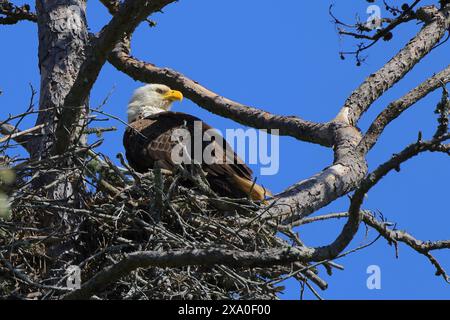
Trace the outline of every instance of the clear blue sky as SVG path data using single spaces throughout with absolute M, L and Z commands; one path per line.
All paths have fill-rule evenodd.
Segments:
M 337 52 L 342 48 L 351 49 L 354 43 L 348 40 L 340 41 L 328 14 L 329 1 L 267 0 L 240 0 L 190 1 L 182 0 L 152 18 L 158 23 L 157 28 L 139 27 L 133 39 L 133 54 L 141 59 L 178 70 L 217 92 L 232 99 L 279 114 L 296 115 L 308 120 L 327 121 L 333 118 L 349 94 L 370 74 L 387 62 L 421 27 L 413 23 L 397 29 L 393 41 L 380 43 L 371 50 L 367 62 L 358 68 L 352 59 L 341 61 Z M 345 266 L 345 271 L 336 271 L 332 277 L 322 274 L 329 283 L 329 289 L 321 293 L 326 299 L 450 298 L 450 286 L 434 275 L 434 269 L 424 257 L 400 244 L 399 259 L 395 259 L 395 250 L 381 238 L 374 246 L 337 261 Z M 398 222 L 398 229 L 405 229 L 423 240 L 450 239 L 448 189 L 450 178 L 448 157 L 438 154 L 424 154 L 406 163 L 400 173 L 392 173 L 370 192 L 363 208 L 381 211 L 390 221 Z M 4 93 L 0 98 L 0 117 L 24 111 L 28 105 L 29 93 L 28 82 L 39 88 L 36 25 L 24 22 L 14 26 L 0 26 L 0 35 L 3 45 L 0 54 L 1 71 L 0 88 Z M 440 95 L 436 92 L 420 102 L 391 124 L 368 157 L 370 168 L 374 168 L 417 138 L 418 130 L 423 131 L 425 137 L 430 137 L 435 130 L 436 118 L 433 112 Z M 297 181 L 308 177 L 329 165 L 333 159 L 332 150 L 283 137 L 280 146 L 280 170 L 277 176 L 260 177 L 260 181 L 277 193 Z M 448 63 L 448 44 L 434 51 L 403 80 L 378 101 L 362 119 L 360 129 L 365 130 L 377 114 L 391 101 L 401 96 L 435 72 L 442 70 Z M 132 90 L 141 85 L 106 64 L 91 95 L 91 106 L 98 106 L 114 86 L 114 92 L 105 110 L 126 120 L 126 105 Z M 310 225 L 299 230 L 304 241 L 311 246 L 327 244 L 337 236 L 344 220 Z M 218 129 L 237 128 L 237 124 L 209 113 L 185 99 L 174 109 L 197 115 Z M 353 22 L 356 13 L 365 20 L 367 1 L 336 0 L 336 15 Z M 119 128 L 118 132 L 106 134 L 101 151 L 111 156 L 123 151 L 121 140 L 124 126 L 117 122 L 111 122 Z M 110 17 L 97 1 L 89 1 L 88 16 L 92 32 L 97 32 Z M 366 268 L 370 265 L 380 265 L 382 274 L 382 290 L 368 290 L 366 286 Z M 325 213 L 344 211 L 348 208 L 349 200 L 345 197 L 318 212 Z M 289 281 L 283 298 L 294 299 L 300 297 L 297 283 Z M 443 264 L 450 269 L 450 252 L 435 253 Z M 364 240 L 362 231 L 350 246 L 354 248 Z M 22 129 L 32 125 L 30 121 L 22 123 Z M 372 231 L 370 237 L 377 235 Z

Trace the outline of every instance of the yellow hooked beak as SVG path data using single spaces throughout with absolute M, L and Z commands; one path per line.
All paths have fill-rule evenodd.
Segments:
M 174 90 L 168 90 L 163 96 L 163 98 L 173 102 L 174 101 L 182 101 L 183 97 L 183 95 L 180 91 Z

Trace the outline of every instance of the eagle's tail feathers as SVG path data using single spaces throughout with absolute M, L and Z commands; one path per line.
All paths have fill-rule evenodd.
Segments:
M 269 197 L 273 195 L 270 190 L 267 189 L 257 184 L 250 180 L 240 177 L 237 174 L 233 175 L 233 180 L 236 184 L 237 187 L 242 191 L 247 194 L 249 194 L 252 200 L 263 200 L 267 197 Z

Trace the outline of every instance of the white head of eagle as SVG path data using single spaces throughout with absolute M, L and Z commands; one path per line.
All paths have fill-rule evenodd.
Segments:
M 135 90 L 129 103 L 127 112 L 128 116 L 128 123 L 132 123 L 133 121 L 137 120 L 139 116 L 144 117 L 166 111 L 170 111 L 173 101 L 180 101 L 184 98 L 180 91 L 170 89 L 168 86 L 161 84 L 148 84 Z

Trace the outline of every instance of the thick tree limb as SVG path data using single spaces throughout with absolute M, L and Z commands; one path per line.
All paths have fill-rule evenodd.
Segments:
M 426 7 L 418 10 L 418 14 L 430 14 L 430 19 L 421 30 L 403 49 L 378 71 L 370 76 L 363 82 L 359 88 L 355 90 L 347 100 L 338 117 L 339 119 L 342 114 L 348 115 L 349 123 L 355 125 L 358 121 L 363 113 L 386 91 L 400 80 L 424 57 L 431 51 L 444 35 L 450 25 L 450 5 L 448 5 L 440 11 L 433 7 Z
M 131 253 L 119 262 L 98 273 L 84 284 L 81 288 L 66 295 L 64 299 L 68 300 L 85 299 L 89 298 L 97 292 L 101 292 L 104 288 L 135 270 L 139 268 L 159 267 L 162 268 L 167 267 L 174 268 L 178 267 L 199 265 L 203 266 L 224 265 L 231 267 L 241 267 L 245 268 L 260 267 L 267 267 L 292 263 L 302 261 L 316 261 L 320 264 L 336 257 L 332 251 L 329 251 L 325 248 L 312 249 L 299 247 L 289 247 L 285 249 L 279 249 L 267 250 L 259 252 L 246 252 L 234 250 L 218 249 L 202 249 L 182 250 L 167 252 L 144 251 Z M 306 268 L 302 271 L 308 271 Z
M 108 10 L 111 15 L 113 15 L 117 13 L 119 9 L 120 3 L 120 1 L 118 0 L 100 0 L 100 1 Z
M 391 171 L 399 168 L 401 164 L 422 152 L 428 151 L 437 152 L 442 152 L 441 143 L 450 138 L 450 133 L 428 141 L 419 141 L 409 146 L 399 153 L 395 155 L 388 161 L 380 166 L 370 174 L 362 181 L 352 197 L 350 207 L 348 211 L 348 220 L 341 232 L 334 242 L 329 245 L 323 247 L 312 249 L 311 260 L 318 261 L 335 258 L 338 254 L 344 250 L 353 239 L 357 232 L 362 218 L 361 206 L 364 200 L 365 194 L 387 174 Z M 302 215 L 294 214 L 287 219 L 284 223 L 292 223 L 301 219 Z M 432 263 L 437 267 L 439 263 Z
M 391 159 L 381 165 L 366 177 L 355 192 L 351 199 L 350 207 L 348 211 L 349 217 L 347 222 L 338 238 L 329 247 L 331 252 L 339 252 L 346 247 L 343 245 L 348 245 L 358 230 L 359 224 L 362 219 L 362 213 L 361 206 L 364 200 L 364 195 L 386 175 L 393 170 L 398 170 L 401 164 L 425 151 L 437 152 L 441 151 L 440 148 L 442 142 L 450 138 L 450 134 L 445 135 L 428 141 L 419 141 L 407 147 L 399 153 L 394 155 Z M 445 275 L 446 282 L 448 278 L 445 274 L 437 261 L 426 252 L 427 257 L 429 258 L 441 274 Z M 407 237 L 406 236 L 401 239 L 406 241 Z M 415 246 L 416 249 L 421 247 L 419 246 Z M 409 245 L 412 243 L 405 242 Z
M 377 116 L 358 146 L 359 152 L 363 153 L 367 153 L 375 144 L 387 125 L 399 116 L 410 107 L 420 100 L 446 83 L 450 82 L 450 65 L 442 71 L 428 79 L 401 98 L 393 102 Z
M 329 174 L 335 179 L 326 178 L 320 183 L 315 186 L 320 193 L 315 193 L 310 189 L 305 189 L 310 193 L 307 195 L 318 197 L 323 193 L 326 197 L 323 201 L 319 202 L 323 207 L 332 198 L 341 194 L 345 188 L 353 188 L 357 186 L 367 171 L 367 166 L 365 160 L 354 152 L 354 147 L 359 141 L 359 134 L 355 132 L 355 128 L 349 126 L 349 130 L 342 131 L 342 129 L 337 131 L 338 135 L 337 139 L 338 143 L 335 153 L 335 165 L 331 167 L 337 169 L 339 166 L 348 170 L 347 174 L 340 172 L 340 175 Z M 357 232 L 362 218 L 358 205 L 359 201 L 363 202 L 365 192 L 355 192 L 350 206 L 348 220 L 338 237 L 330 244 L 322 247 L 312 249 L 311 261 L 322 261 L 336 258 L 350 243 L 353 239 Z M 285 224 L 290 224 L 312 212 L 310 207 L 306 207 L 282 221 Z M 298 205 L 303 199 L 296 194 L 294 200 Z M 309 206 L 313 206 L 317 203 L 311 202 Z M 323 182 L 328 182 L 328 184 L 323 185 Z M 322 174 L 330 170 L 326 169 Z M 301 195 L 305 190 L 299 192 Z M 344 182 L 343 185 L 338 184 Z M 313 210 L 315 212 L 318 208 Z
M 75 81 L 64 101 L 64 108 L 60 117 L 56 131 L 57 138 L 54 149 L 57 154 L 61 154 L 67 149 L 70 144 L 74 129 L 81 111 L 83 103 L 88 96 L 91 89 L 101 69 L 106 61 L 107 56 L 113 48 L 116 42 L 121 38 L 123 34 L 132 33 L 142 20 L 152 13 L 160 10 L 165 6 L 177 0 L 157 0 L 153 1 L 145 0 L 127 0 L 120 6 L 119 10 L 102 30 L 99 36 L 94 39 L 88 49 L 88 54 L 82 65 Z
M 130 47 L 129 40 L 123 40 L 114 49 L 109 57 L 109 62 L 119 70 L 125 73 L 135 80 L 147 83 L 164 83 L 172 88 L 180 91 L 189 99 L 201 107 L 216 114 L 230 119 L 244 125 L 260 129 L 277 129 L 281 135 L 291 136 L 300 140 L 319 144 L 330 147 L 333 143 L 332 125 L 328 123 L 323 124 L 306 121 L 294 116 L 281 116 L 272 114 L 262 110 L 244 105 L 221 96 L 211 91 L 180 73 L 167 68 L 159 68 L 152 64 L 141 61 L 130 55 Z
M 86 4 L 84 0 L 65 1 L 61 0 L 50 1 L 38 0 L 36 4 L 39 42 L 39 67 L 41 74 L 39 101 L 39 113 L 37 118 L 36 125 L 49 123 L 42 131 L 42 138 L 33 140 L 29 147 L 33 158 L 44 158 L 53 144 L 56 127 L 56 119 L 63 106 L 63 99 L 69 91 L 75 80 L 80 67 L 84 59 L 88 41 L 87 23 L 85 14 Z M 86 99 L 83 104 L 88 104 Z
M 293 116 L 282 116 L 271 114 L 262 110 L 244 105 L 221 96 L 211 91 L 180 73 L 167 68 L 159 68 L 152 64 L 141 61 L 131 55 L 130 42 L 130 36 L 125 36 L 116 46 L 108 58 L 109 62 L 119 70 L 125 73 L 134 79 L 142 82 L 151 83 L 164 83 L 172 88 L 181 91 L 189 99 L 198 105 L 213 113 L 223 116 L 244 125 L 261 129 L 275 129 L 279 130 L 280 135 L 287 135 L 304 141 L 321 144 L 329 147 L 333 145 L 332 137 L 331 124 L 324 124 L 309 122 Z M 101 0 L 111 14 L 117 13 L 118 9 L 118 5 L 116 0 Z
M 334 164 L 312 177 L 295 184 L 282 193 L 277 195 L 274 201 L 276 204 L 263 216 L 268 219 L 274 215 L 283 219 L 283 224 L 288 225 L 294 221 L 301 219 L 309 215 L 356 188 L 359 183 L 365 176 L 367 172 L 367 165 L 365 159 L 355 152 L 355 148 L 360 141 L 361 136 L 358 130 L 351 126 L 344 127 L 338 126 L 336 130 L 334 139 L 336 140 Z
M 135 252 L 129 255 L 118 263 L 98 273 L 80 288 L 66 295 L 64 299 L 87 299 L 97 292 L 99 292 L 109 284 L 114 282 L 138 268 L 161 267 L 178 267 L 192 265 L 212 266 L 217 264 L 221 264 L 229 266 L 250 267 L 263 267 L 267 266 L 280 265 L 301 260 L 305 254 L 302 250 L 292 248 L 283 250 L 268 250 L 264 252 L 243 252 L 230 250 L 214 249 L 204 249 L 184 250 L 168 252 Z

